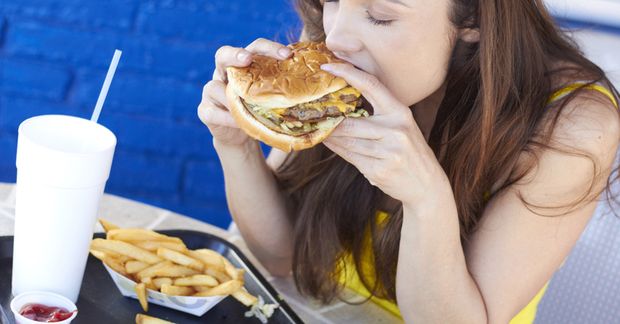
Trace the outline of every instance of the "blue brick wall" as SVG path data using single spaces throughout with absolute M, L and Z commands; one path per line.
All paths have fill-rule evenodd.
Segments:
M 112 130 L 118 136 L 118 146 L 106 191 L 176 211 L 224 227 L 230 222 L 225 199 L 222 173 L 207 130 L 196 117 L 196 108 L 200 100 L 203 83 L 209 80 L 214 68 L 213 57 L 217 48 L 223 45 L 244 46 L 259 36 L 286 42 L 287 36 L 298 32 L 299 22 L 288 0 L 156 0 L 147 1 L 125 0 L 88 1 L 78 0 L 2 0 L 0 4 L 0 181 L 15 182 L 15 156 L 18 126 L 21 121 L 35 115 L 58 113 L 89 118 L 114 49 L 123 49 L 123 55 L 99 122 Z

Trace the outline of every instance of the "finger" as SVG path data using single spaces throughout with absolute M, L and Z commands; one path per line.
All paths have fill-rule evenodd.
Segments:
M 226 110 L 218 107 L 212 104 L 201 103 L 198 107 L 197 113 L 199 118 L 205 125 L 210 126 L 214 125 L 235 128 L 239 128 L 233 118 L 231 114 Z
M 332 63 L 328 64 L 323 64 L 320 68 L 344 79 L 352 86 L 359 90 L 362 94 L 369 102 L 373 107 L 374 115 L 379 115 L 391 112 L 403 107 L 403 106 L 376 77 L 355 67 L 351 64 L 339 63 Z
M 226 86 L 223 81 L 215 80 L 210 80 L 203 88 L 202 101 L 210 101 L 219 106 L 223 108 L 228 109 L 227 105 L 228 103 L 226 95 Z
M 275 42 L 262 38 L 258 38 L 245 48 L 248 51 L 253 53 L 272 57 L 278 59 L 284 59 L 288 58 L 291 54 L 291 49 L 282 44 Z
M 377 124 L 382 120 L 377 116 L 370 116 L 365 118 L 347 118 L 338 125 L 330 135 L 330 137 L 351 137 L 375 140 L 381 140 L 383 137 L 381 127 Z
M 215 57 L 215 61 L 216 69 L 214 73 L 214 79 L 224 81 L 224 83 L 227 79 L 226 72 L 226 67 L 230 66 L 243 67 L 249 65 L 251 62 L 251 54 L 247 49 L 228 46 L 221 46 L 216 52 Z
M 324 142 L 328 144 L 332 144 L 341 148 L 345 149 L 347 151 L 375 159 L 381 159 L 385 158 L 386 153 L 381 141 L 376 140 L 359 138 L 351 137 L 333 137 L 329 136 Z
M 346 161 L 357 168 L 362 174 L 368 173 L 367 167 L 374 163 L 378 163 L 375 158 L 367 156 L 347 150 L 347 149 L 332 142 L 328 142 L 324 141 L 323 143 L 326 147 Z

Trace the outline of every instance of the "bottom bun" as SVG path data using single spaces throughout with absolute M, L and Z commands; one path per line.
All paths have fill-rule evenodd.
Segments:
M 244 130 L 247 134 L 255 139 L 259 140 L 270 146 L 277 148 L 285 152 L 296 151 L 307 149 L 317 145 L 327 138 L 338 125 L 343 121 L 345 117 L 340 117 L 327 120 L 317 123 L 319 129 L 313 131 L 302 135 L 296 136 L 281 133 L 273 130 L 257 120 L 247 109 L 239 97 L 231 87 L 227 87 L 226 94 L 232 116 L 239 127 Z

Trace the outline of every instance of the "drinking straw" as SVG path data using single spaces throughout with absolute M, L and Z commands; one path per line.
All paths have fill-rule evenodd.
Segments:
M 113 78 L 121 56 L 122 51 L 117 49 L 115 51 L 106 76 L 92 115 L 91 120 L 96 123 L 99 117 L 104 103 L 111 83 Z

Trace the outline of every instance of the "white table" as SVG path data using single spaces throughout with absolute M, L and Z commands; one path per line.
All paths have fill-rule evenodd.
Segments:
M 299 295 L 291 278 L 275 278 L 269 275 L 251 254 L 241 237 L 237 234 L 226 231 L 214 226 L 166 210 L 116 196 L 105 194 L 100 205 L 99 216 L 122 227 L 136 227 L 159 230 L 168 229 L 184 229 L 204 232 L 216 235 L 228 240 L 240 248 L 243 252 L 276 289 L 283 295 L 288 303 L 306 323 L 399 323 L 399 319 L 372 303 L 355 306 L 339 302 L 326 306 L 318 304 Z M 15 184 L 0 183 L 0 236 L 12 236 L 14 231 Z M 116 289 L 114 286 L 109 289 Z

